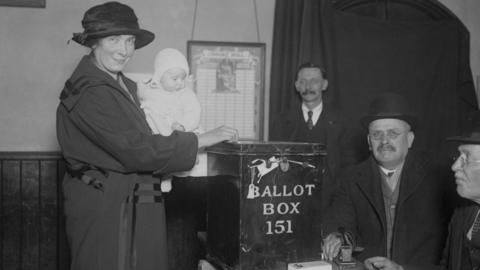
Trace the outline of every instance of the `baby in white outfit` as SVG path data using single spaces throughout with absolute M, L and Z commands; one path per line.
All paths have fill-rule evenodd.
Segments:
M 156 56 L 154 65 L 155 71 L 150 81 L 138 83 L 138 89 L 137 93 L 141 106 L 145 113 L 147 121 L 154 134 L 160 134 L 164 136 L 169 136 L 175 131 L 183 131 L 201 133 L 199 125 L 201 112 L 201 107 L 196 95 L 191 87 L 192 81 L 189 71 L 188 63 L 184 55 L 180 51 L 170 48 L 161 50 Z M 195 170 L 199 170 L 198 166 L 206 166 L 206 161 L 205 152 L 197 157 L 197 163 L 192 171 L 175 173 L 176 176 L 190 176 Z M 167 192 L 171 190 L 171 176 L 166 176 L 162 181 L 162 191 Z M 199 164 L 199 158 L 202 159 L 203 164 Z

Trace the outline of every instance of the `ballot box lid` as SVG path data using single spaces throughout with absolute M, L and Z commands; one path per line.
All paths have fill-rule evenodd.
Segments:
M 206 153 L 246 155 L 255 154 L 277 154 L 281 155 L 298 154 L 310 156 L 326 155 L 325 145 L 320 143 L 287 142 L 252 141 L 225 141 L 206 148 Z

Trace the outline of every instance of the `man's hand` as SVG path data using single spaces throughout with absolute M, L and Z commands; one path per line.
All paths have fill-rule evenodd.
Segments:
M 234 141 L 238 140 L 238 132 L 236 129 L 226 126 L 221 126 L 214 129 L 208 131 L 204 133 L 198 135 L 198 147 L 201 148 L 213 145 L 214 144 L 227 140 L 232 140 Z
M 403 267 L 394 262 L 387 258 L 383 257 L 372 257 L 367 259 L 366 259 L 364 263 L 366 268 L 370 270 L 375 270 L 379 269 L 386 270 L 403 270 Z
M 340 250 L 342 243 L 341 239 L 339 235 L 335 233 L 332 233 L 327 236 L 323 241 L 323 254 L 327 257 L 324 259 L 326 259 L 330 261 L 334 259 L 338 254 Z

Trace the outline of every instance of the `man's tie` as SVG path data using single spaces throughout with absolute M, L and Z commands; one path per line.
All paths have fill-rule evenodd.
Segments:
M 312 117 L 313 113 L 310 109 L 307 113 L 308 115 L 307 125 L 309 130 L 312 130 L 314 125 L 313 122 Z
M 393 181 L 392 177 L 394 173 L 394 171 L 390 171 L 386 173 L 386 181 L 388 185 L 392 191 L 395 189 L 395 183 L 391 182 Z
M 478 248 L 480 248 L 480 216 L 478 213 L 473 224 L 471 234 L 471 241 L 474 246 Z

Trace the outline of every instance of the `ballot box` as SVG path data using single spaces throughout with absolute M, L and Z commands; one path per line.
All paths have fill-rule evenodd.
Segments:
M 259 269 L 287 269 L 287 264 L 291 262 L 313 260 L 319 256 L 320 248 L 320 200 L 322 179 L 326 154 L 324 145 L 308 143 L 238 141 L 221 143 L 207 149 L 208 167 L 207 234 L 207 260 L 220 269 L 254 270 Z

